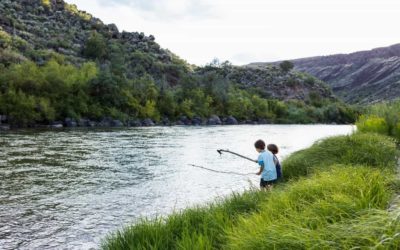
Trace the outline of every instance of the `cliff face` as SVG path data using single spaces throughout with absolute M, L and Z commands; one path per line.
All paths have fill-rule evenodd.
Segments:
M 315 57 L 291 60 L 294 64 L 296 70 L 306 72 L 328 83 L 336 94 L 343 98 L 346 102 L 353 103 L 372 103 L 387 100 L 391 100 L 400 97 L 400 43 L 392 46 L 347 54 L 340 54 L 336 55 Z M 251 63 L 249 67 L 261 67 L 267 63 Z

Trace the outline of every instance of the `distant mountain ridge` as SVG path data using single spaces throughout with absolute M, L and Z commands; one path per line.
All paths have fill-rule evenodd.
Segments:
M 378 48 L 366 51 L 361 51 L 348 54 L 339 54 L 327 56 L 320 56 L 291 60 L 294 64 L 296 70 L 306 72 L 328 83 L 336 94 L 349 103 L 361 103 L 361 104 L 378 102 L 386 100 L 391 100 L 400 97 L 400 44 L 396 44 L 391 46 Z M 263 67 L 269 64 L 276 64 L 280 62 L 275 62 L 271 63 L 252 63 L 247 66 L 251 67 Z

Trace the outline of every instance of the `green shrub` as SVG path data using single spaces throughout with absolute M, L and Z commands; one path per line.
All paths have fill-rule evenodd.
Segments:
M 227 249 L 370 249 L 379 246 L 383 249 L 398 249 L 400 245 L 400 238 L 397 233 L 400 229 L 399 220 L 385 210 L 393 192 L 387 190 L 387 186 L 390 180 L 383 175 L 381 171 L 363 167 L 334 167 L 329 171 L 321 172 L 308 179 L 303 179 L 290 185 L 285 189 L 273 192 L 261 206 L 261 211 L 250 216 L 244 217 L 226 234 L 229 240 Z
M 3 49 L 10 47 L 12 43 L 12 37 L 6 32 L 2 29 L 0 27 L 0 48 Z
M 360 131 L 365 132 L 372 132 L 386 134 L 400 139 L 399 127 L 400 121 L 400 100 L 394 100 L 396 101 L 382 103 L 371 106 L 364 115 L 359 118 L 357 122 L 357 126 Z
M 360 132 L 370 132 L 382 134 L 387 135 L 389 134 L 389 128 L 385 119 L 374 115 L 368 116 L 363 115 L 357 120 L 356 125 L 357 127 Z
M 108 51 L 107 50 L 107 44 L 105 39 L 102 34 L 99 33 L 95 31 L 93 31 L 90 36 L 86 42 L 85 47 L 83 53 L 85 57 L 93 59 L 104 59 L 107 55 Z
M 339 136 L 330 138 L 317 142 L 310 148 L 296 152 L 291 155 L 282 162 L 284 178 L 288 179 L 306 175 L 313 172 L 318 169 L 326 168 L 333 164 L 361 164 L 379 168 L 389 168 L 393 169 L 396 163 L 396 158 L 397 154 L 395 141 L 385 136 L 374 134 L 367 134 L 357 133 L 349 136 Z
M 46 8 L 50 8 L 51 6 L 51 1 L 49 0 L 41 0 L 42 5 L 46 7 Z
M 280 67 L 282 71 L 286 73 L 290 71 L 294 68 L 294 64 L 292 62 L 288 61 L 284 61 L 280 63 L 279 66 Z
M 32 125 L 33 122 L 40 120 L 40 115 L 36 109 L 36 102 L 35 97 L 27 95 L 20 91 L 10 90 L 6 93 L 2 94 L 0 92 L 0 112 L 8 115 L 10 124 L 16 126 L 25 126 Z

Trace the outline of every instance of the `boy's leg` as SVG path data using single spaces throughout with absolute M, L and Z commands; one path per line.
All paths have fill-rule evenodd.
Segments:
M 268 183 L 269 182 L 265 181 L 261 178 L 260 181 L 260 188 L 263 190 L 267 188 L 268 184 Z

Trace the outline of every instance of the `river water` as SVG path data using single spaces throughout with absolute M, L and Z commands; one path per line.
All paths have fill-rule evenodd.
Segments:
M 257 154 L 252 143 L 258 139 L 263 139 L 268 143 L 276 143 L 280 148 L 279 158 L 283 158 L 294 151 L 310 146 L 314 142 L 324 137 L 351 133 L 355 126 L 318 125 L 242 125 L 240 126 L 194 127 L 161 127 L 97 130 L 27 131 L 12 132 L 0 134 L 0 249 L 98 249 L 101 242 L 107 234 L 135 222 L 141 217 L 153 217 L 157 215 L 164 215 L 183 208 L 211 201 L 216 198 L 228 195 L 233 191 L 240 191 L 258 185 L 259 177 L 254 174 L 248 175 L 239 175 L 216 173 L 188 165 L 193 164 L 221 171 L 231 171 L 246 174 L 258 171 L 257 165 L 229 154 L 219 155 L 215 150 L 222 148 L 241 153 L 255 159 Z

